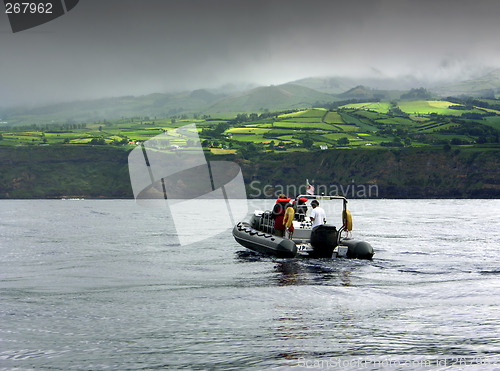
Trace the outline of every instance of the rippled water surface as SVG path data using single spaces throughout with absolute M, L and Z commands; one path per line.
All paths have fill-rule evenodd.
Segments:
M 354 221 L 354 236 L 371 243 L 376 252 L 373 260 L 308 260 L 274 259 L 253 254 L 236 243 L 229 232 L 195 245 L 180 246 L 165 214 L 161 210 L 143 209 L 129 201 L 0 201 L 0 368 L 69 370 L 112 369 L 257 369 L 301 367 L 386 369 L 437 368 L 500 369 L 500 200 L 353 200 L 349 203 Z M 255 201 L 251 207 L 264 209 L 271 204 L 266 201 Z M 197 233 L 195 220 L 192 233 Z

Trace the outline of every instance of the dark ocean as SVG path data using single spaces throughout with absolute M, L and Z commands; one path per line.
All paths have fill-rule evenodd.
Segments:
M 350 200 L 355 237 L 370 242 L 375 250 L 374 260 L 275 259 L 250 252 L 235 242 L 230 230 L 196 244 L 185 246 L 179 244 L 168 215 L 161 210 L 145 209 L 128 200 L 56 200 L 0 201 L 0 370 L 33 370 L 260 369 L 463 369 L 500 370 L 500 200 L 380 200 Z M 250 208 L 268 209 L 274 201 L 252 201 Z

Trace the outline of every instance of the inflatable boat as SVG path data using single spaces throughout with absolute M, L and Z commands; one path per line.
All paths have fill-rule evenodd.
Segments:
M 293 204 L 294 213 L 293 220 L 290 224 L 292 233 L 286 232 L 284 237 L 278 236 L 274 228 L 276 216 L 276 212 L 256 210 L 248 221 L 243 221 L 236 224 L 233 229 L 233 236 L 238 243 L 247 248 L 257 252 L 281 258 L 307 257 L 314 258 L 343 258 L 372 259 L 374 252 L 372 246 L 367 242 L 353 239 L 349 237 L 352 229 L 352 217 L 347 208 L 347 198 L 340 196 L 306 195 L 299 195 L 289 206 Z M 339 200 L 343 202 L 342 219 L 342 225 L 338 230 L 336 226 L 329 224 L 322 224 L 314 226 L 311 217 L 307 215 L 308 211 L 307 202 L 313 200 Z

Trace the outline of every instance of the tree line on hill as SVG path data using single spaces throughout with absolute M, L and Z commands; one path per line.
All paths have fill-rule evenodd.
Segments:
M 57 133 L 68 132 L 72 130 L 83 129 L 87 128 L 87 123 L 78 123 L 68 122 L 66 123 L 36 124 L 36 123 L 28 125 L 5 126 L 1 128 L 5 131 L 16 131 L 20 132 L 33 131 L 43 131 L 49 133 Z

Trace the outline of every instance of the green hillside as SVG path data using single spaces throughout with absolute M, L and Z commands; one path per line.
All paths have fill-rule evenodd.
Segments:
M 296 109 L 262 112 L 262 107 L 255 113 L 207 113 L 201 116 L 184 114 L 163 118 L 147 116 L 98 121 L 79 124 L 74 122 L 42 124 L 36 121 L 28 125 L 0 125 L 1 145 L 15 146 L 22 145 L 75 145 L 79 144 L 120 145 L 144 141 L 172 128 L 192 123 L 197 123 L 204 146 L 220 153 L 227 151 L 241 153 L 278 150 L 297 151 L 307 151 L 330 148 L 355 149 L 363 146 L 380 147 L 419 147 L 433 145 L 497 145 L 500 126 L 500 100 L 462 100 L 457 98 L 452 100 L 408 100 L 385 102 L 373 101 L 345 104 L 335 109 L 323 108 Z M 242 109 L 266 103 L 260 98 L 264 97 L 275 104 L 301 100 L 305 88 L 291 86 L 254 89 L 252 94 L 236 97 L 240 103 L 231 102 L 231 107 Z M 211 99 L 205 92 L 200 91 L 195 94 Z M 223 106 L 224 99 L 215 101 L 215 105 Z
M 205 90 L 196 91 L 179 94 L 153 94 L 137 97 L 130 96 L 124 97 L 83 101 L 72 102 L 27 109 L 26 108 L 4 109 L 1 116 L 3 121 L 7 121 L 11 125 L 66 123 L 77 123 L 119 119 L 123 117 L 168 117 L 186 112 L 198 112 L 222 96 L 213 94 Z
M 226 134 L 231 136 L 231 143 L 258 143 L 257 150 L 276 150 L 301 151 L 322 148 L 340 148 L 351 149 L 363 147 L 419 147 L 433 145 L 463 145 L 472 146 L 484 144 L 498 145 L 500 118 L 500 102 L 483 100 L 462 102 L 458 101 L 418 100 L 412 101 L 407 100 L 398 102 L 371 102 L 347 104 L 335 109 L 317 109 L 300 110 L 293 113 L 277 114 L 272 118 L 245 120 L 226 130 Z
M 185 114 L 168 117 L 136 117 L 81 123 L 61 123 L 0 126 L 0 198 L 39 198 L 73 196 L 96 197 L 131 197 L 126 156 L 137 144 L 176 127 L 196 122 L 203 148 L 208 158 L 234 160 L 242 165 L 248 187 L 254 179 L 264 184 L 298 184 L 307 178 L 323 182 L 335 182 L 345 186 L 354 182 L 378 186 L 379 197 L 500 197 L 499 158 L 500 100 L 450 98 L 450 100 L 409 100 L 347 104 L 335 109 L 323 108 L 292 109 L 255 113 L 217 113 L 189 116 Z M 301 88 L 296 90 L 292 87 L 268 89 L 268 98 L 300 99 Z M 194 92 L 195 99 L 221 101 L 203 91 Z M 172 144 L 189 148 L 190 142 L 179 140 Z
M 15 125 L 85 123 L 134 117 L 148 117 L 165 118 L 182 115 L 221 114 L 231 112 L 242 113 L 311 108 L 321 106 L 335 108 L 338 101 L 360 102 L 388 102 L 401 99 L 422 100 L 430 99 L 431 95 L 421 95 L 430 93 L 423 88 L 415 89 L 426 85 L 412 77 L 394 78 L 347 78 L 331 77 L 329 78 L 311 78 L 281 85 L 260 87 L 234 93 L 234 89 L 220 90 L 216 93 L 203 89 L 178 93 L 163 94 L 158 93 L 135 97 L 131 96 L 62 103 L 39 107 L 0 108 L 0 127 L 5 121 L 10 126 Z M 493 99 L 500 97 L 500 70 L 496 70 L 480 78 L 431 88 L 435 98 L 453 96 L 487 97 Z
M 363 85 L 359 85 L 342 93 L 337 95 L 339 100 L 347 100 L 351 99 L 367 101 L 372 100 L 388 100 L 399 99 L 404 92 L 395 90 L 382 90 L 372 89 Z
M 260 87 L 236 93 L 215 92 L 203 89 L 175 94 L 154 94 L 65 103 L 34 108 L 0 109 L 0 198 L 36 198 L 74 196 L 95 197 L 131 197 L 126 158 L 129 151 L 141 143 L 171 129 L 193 123 L 197 125 L 202 146 L 208 158 L 236 161 L 242 165 L 246 181 L 257 180 L 263 184 L 297 184 L 307 178 L 343 184 L 353 181 L 377 186 L 383 197 L 500 197 L 499 159 L 500 149 L 500 99 L 494 97 L 500 93 L 500 69 L 481 78 L 439 88 L 432 92 L 422 87 L 400 90 L 395 79 L 306 79 L 283 85 Z M 192 142 L 180 140 L 171 143 L 175 148 L 193 146 Z M 414 82 L 410 77 L 399 82 L 399 86 Z M 455 95 L 442 98 L 435 94 L 451 93 Z M 490 98 L 476 98 L 484 94 Z
M 334 96 L 293 84 L 283 84 L 285 85 L 261 87 L 238 93 L 228 95 L 222 94 L 215 94 L 203 89 L 177 94 L 153 94 L 137 97 L 130 96 L 115 98 L 64 103 L 34 108 L 23 108 L 3 109 L 0 113 L 0 117 L 10 125 L 79 123 L 109 120 L 114 120 L 125 117 L 159 117 L 163 118 L 185 114 L 198 114 L 236 112 L 261 112 L 267 110 L 275 110 L 311 107 L 318 103 L 322 104 L 337 100 Z

